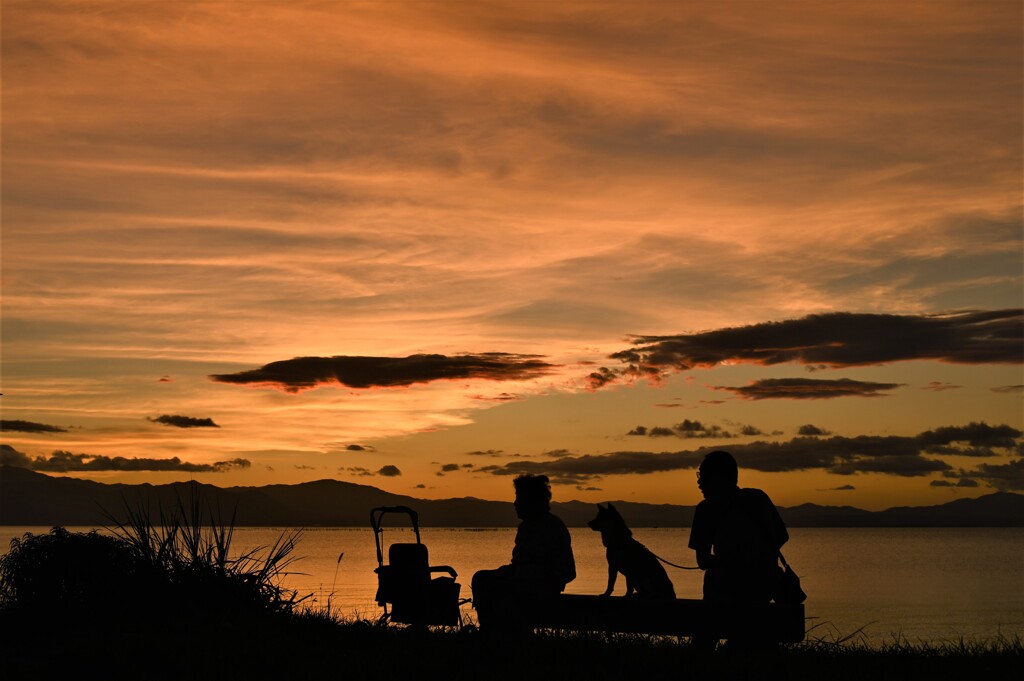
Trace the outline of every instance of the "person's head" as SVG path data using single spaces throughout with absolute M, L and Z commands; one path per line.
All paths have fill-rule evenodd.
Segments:
M 725 451 L 717 450 L 706 455 L 698 470 L 698 485 L 705 498 L 733 489 L 737 486 L 738 476 L 738 466 L 732 455 Z
M 524 474 L 517 477 L 514 481 L 515 495 L 515 505 L 517 516 L 522 519 L 549 511 L 551 494 L 548 476 Z

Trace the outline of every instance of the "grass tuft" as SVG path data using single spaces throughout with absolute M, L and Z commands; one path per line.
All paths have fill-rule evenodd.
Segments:
M 165 578 L 162 586 L 180 599 L 183 595 L 190 601 L 247 611 L 289 612 L 310 595 L 300 597 L 296 591 L 282 588 L 281 581 L 296 558 L 295 551 L 302 531 L 283 533 L 271 547 L 258 547 L 232 558 L 235 512 L 226 520 L 221 511 L 203 504 L 198 495 L 192 494 L 186 501 L 178 497 L 172 510 L 159 509 L 156 523 L 147 504 L 125 505 L 123 522 L 111 517 L 113 534 L 145 565 Z

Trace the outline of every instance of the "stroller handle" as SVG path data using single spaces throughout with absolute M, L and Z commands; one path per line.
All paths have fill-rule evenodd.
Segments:
M 417 512 L 408 506 L 386 506 L 374 508 L 371 512 L 371 526 L 374 532 L 378 564 L 383 566 L 383 546 L 381 540 L 382 527 L 381 523 L 384 515 L 391 513 L 399 513 L 408 515 L 410 519 L 416 538 L 416 544 L 421 543 Z

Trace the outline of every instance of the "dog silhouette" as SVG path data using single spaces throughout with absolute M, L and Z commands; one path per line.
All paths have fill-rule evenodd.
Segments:
M 603 596 L 611 596 L 619 573 L 626 577 L 626 597 L 635 596 L 642 598 L 671 599 L 676 598 L 673 586 L 664 568 L 654 554 L 632 537 L 632 533 L 613 504 L 609 503 L 603 507 L 598 503 L 598 515 L 587 524 L 591 529 L 600 532 L 608 562 L 608 584 Z

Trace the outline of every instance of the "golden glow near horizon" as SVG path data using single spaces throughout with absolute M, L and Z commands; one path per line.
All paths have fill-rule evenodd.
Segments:
M 415 496 L 508 498 L 513 467 L 529 462 L 563 471 L 555 498 L 692 504 L 699 498 L 691 469 L 600 468 L 630 453 L 651 454 L 794 440 L 808 424 L 835 437 L 905 437 L 975 422 L 1024 430 L 1020 352 L 969 360 L 952 330 L 941 352 L 910 351 L 891 361 L 879 350 L 865 362 L 757 361 L 736 353 L 652 380 L 626 374 L 595 382 L 591 373 L 628 367 L 610 354 L 630 349 L 632 335 L 679 335 L 843 312 L 913 317 L 1022 307 L 1022 10 L 1019 2 L 696 3 L 332 2 L 3 2 L 3 420 L 29 422 L 4 431 L 2 442 L 28 458 L 87 454 L 93 469 L 68 473 L 105 481 L 164 482 L 192 477 L 223 487 L 340 478 Z M 1020 437 L 924 444 L 915 469 L 860 459 L 823 467 L 802 449 L 783 471 L 745 469 L 741 483 L 765 487 L 779 504 L 847 504 L 870 508 L 935 503 L 1021 486 Z M 400 358 L 443 354 L 439 362 L 395 367 L 360 359 L 347 385 L 212 381 L 300 357 Z M 216 472 L 132 470 L 131 460 L 173 458 L 199 466 L 246 459 Z M 799 400 L 779 390 L 792 378 L 822 395 Z M 893 336 L 882 345 L 918 349 L 922 339 Z M 560 470 L 552 461 L 593 457 Z

